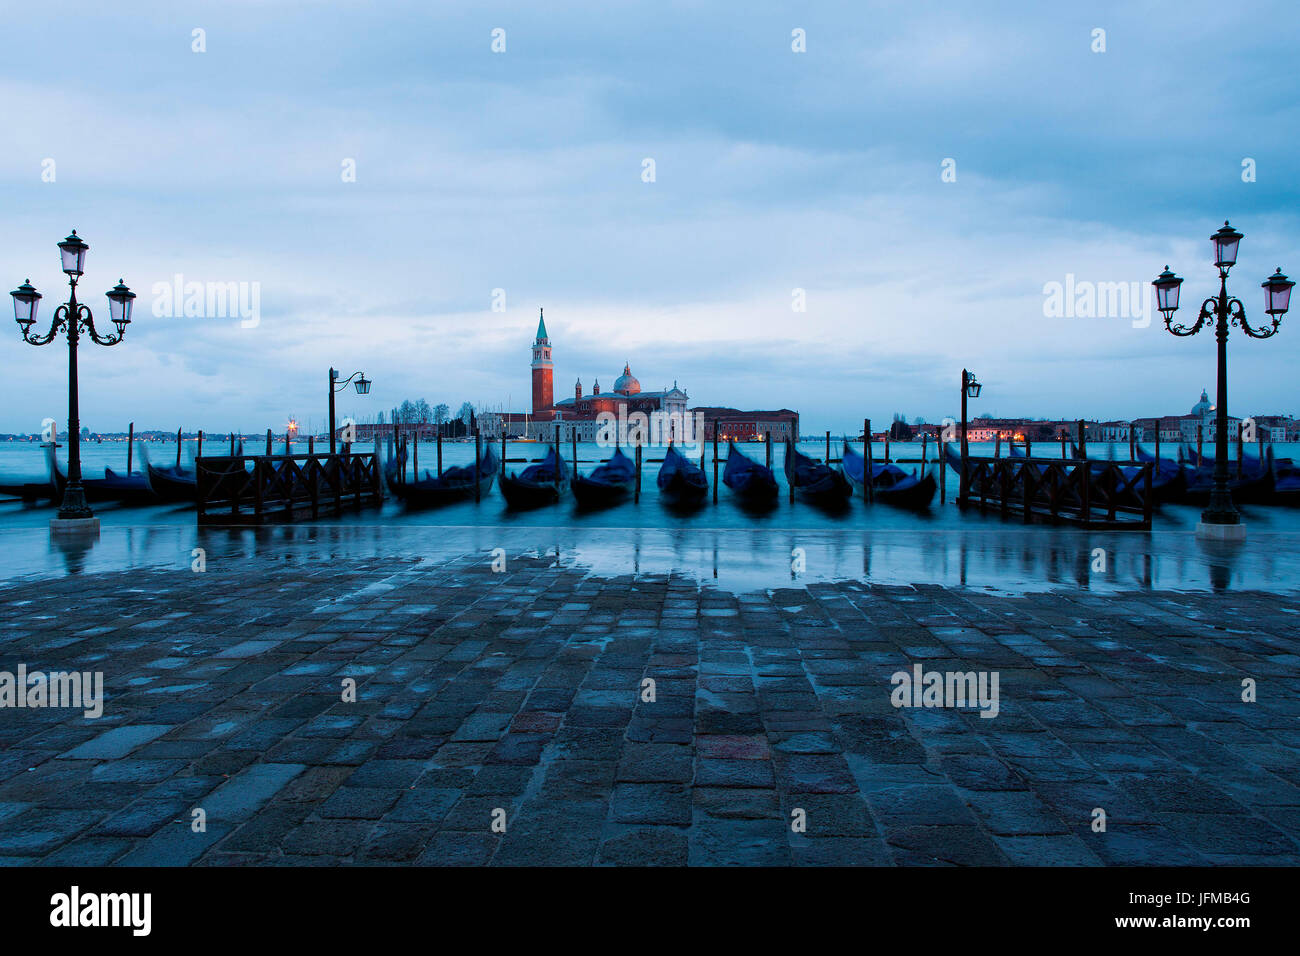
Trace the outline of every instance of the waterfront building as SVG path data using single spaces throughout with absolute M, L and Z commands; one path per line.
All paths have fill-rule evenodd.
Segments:
M 790 409 L 768 410 L 743 410 L 727 407 L 702 406 L 691 409 L 692 414 L 704 417 L 704 439 L 712 442 L 716 422 L 719 441 L 756 441 L 769 440 L 781 442 L 788 438 L 799 442 L 799 413 Z

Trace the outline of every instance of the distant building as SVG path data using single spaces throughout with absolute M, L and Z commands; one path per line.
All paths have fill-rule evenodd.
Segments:
M 695 407 L 690 413 L 704 418 L 704 439 L 712 442 L 716 423 L 719 441 L 748 441 L 769 440 L 781 442 L 788 438 L 799 442 L 799 413 L 788 409 L 745 411 L 727 407 Z

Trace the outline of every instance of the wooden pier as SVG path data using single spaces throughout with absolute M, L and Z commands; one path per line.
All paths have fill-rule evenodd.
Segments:
M 203 524 L 260 524 L 269 520 L 292 520 L 299 514 L 319 518 L 322 508 L 331 509 L 334 515 L 340 515 L 345 505 L 356 508 L 383 503 L 379 460 L 376 454 L 328 453 L 309 452 L 305 454 L 212 456 L 196 458 L 198 523 Z
M 981 511 L 997 510 L 1004 517 L 1019 516 L 1026 525 L 1035 521 L 1072 524 L 1098 530 L 1151 530 L 1154 498 L 1151 487 L 1153 463 L 1147 462 L 1093 461 L 1085 459 L 966 457 L 958 505 L 979 507 Z

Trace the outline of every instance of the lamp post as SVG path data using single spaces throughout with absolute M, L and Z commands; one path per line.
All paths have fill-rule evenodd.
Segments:
M 1236 263 L 1238 246 L 1243 236 L 1226 222 L 1211 238 L 1215 254 L 1214 265 L 1219 269 L 1220 293 L 1204 300 L 1194 325 L 1174 325 L 1171 320 L 1179 305 L 1179 290 L 1182 280 L 1167 268 L 1152 282 L 1156 292 L 1158 309 L 1164 316 L 1167 328 L 1172 334 L 1182 337 L 1194 335 L 1213 322 L 1217 343 L 1217 392 L 1215 430 L 1215 460 L 1211 496 L 1197 529 L 1198 536 L 1223 541 L 1239 541 L 1245 539 L 1245 529 L 1232 500 L 1228 484 L 1227 371 L 1226 347 L 1230 325 L 1236 324 L 1249 337 L 1264 339 L 1277 333 L 1281 316 L 1288 311 L 1290 290 L 1295 284 L 1278 269 L 1264 282 L 1266 314 L 1271 316 L 1271 324 L 1256 330 L 1249 324 L 1243 304 L 1227 294 L 1226 281 L 1230 268 Z
M 49 344 L 61 331 L 65 331 L 69 350 L 69 449 L 68 478 L 61 506 L 51 525 L 51 531 L 95 532 L 99 523 L 86 501 L 82 482 L 79 449 L 78 343 L 83 332 L 99 345 L 112 346 L 121 342 L 131 318 L 135 294 L 121 281 L 107 293 L 111 321 L 118 331 L 101 336 L 96 329 L 91 308 L 77 301 L 77 284 L 83 273 L 88 246 L 74 231 L 59 244 L 63 272 L 69 277 L 70 299 L 56 309 L 49 331 L 43 334 L 31 334 L 42 296 L 31 284 L 29 279 L 12 292 L 16 320 L 25 342 L 38 346 Z
M 960 476 L 958 502 L 964 504 L 967 497 L 967 479 L 968 469 L 967 465 L 968 451 L 967 426 L 967 398 L 978 398 L 983 386 L 978 382 L 974 373 L 963 368 L 960 387 L 961 405 L 961 442 L 960 447 L 962 472 Z
M 329 371 L 329 413 L 330 455 L 334 454 L 336 450 L 335 401 L 335 392 L 344 390 L 349 383 L 354 384 L 357 394 L 368 394 L 372 382 L 366 379 L 363 372 L 355 372 L 345 380 L 339 381 L 339 372 L 331 367 Z

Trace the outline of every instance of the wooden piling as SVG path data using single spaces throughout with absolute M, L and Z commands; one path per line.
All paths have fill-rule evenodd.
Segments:
M 437 445 L 437 475 L 441 477 L 443 470 L 442 435 L 442 425 L 439 424 L 437 432 L 436 447 Z
M 718 435 L 719 421 L 715 419 L 713 425 L 713 501 L 716 505 L 718 499 L 719 456 L 718 445 Z
M 1000 431 L 995 434 L 995 445 L 994 458 L 1000 458 L 1000 450 L 1001 442 Z
M 134 423 L 130 421 L 128 428 L 128 444 L 127 467 L 127 475 L 129 476 L 131 472 L 133 459 L 133 433 Z
M 266 457 L 270 457 L 272 454 L 272 444 L 273 440 L 272 431 L 269 427 L 266 433 L 266 452 L 265 450 Z M 179 459 L 179 447 L 178 449 L 178 461 Z
M 1203 455 L 1203 425 L 1198 423 L 1197 428 L 1197 447 L 1198 467 L 1203 465 L 1202 457 Z
M 230 432 L 229 443 L 230 447 L 229 452 L 230 457 L 234 457 L 235 453 L 235 434 Z
M 765 465 L 769 471 L 771 470 L 773 461 L 773 455 L 771 441 L 771 433 L 770 430 L 767 434 L 767 439 L 765 443 Z
M 939 477 L 940 501 L 941 505 L 946 504 L 946 475 L 948 470 L 947 459 L 947 442 L 939 442 L 937 450 Z
M 504 477 L 506 463 L 507 451 L 506 430 L 503 421 L 501 435 L 501 473 Z
M 415 480 L 419 481 L 418 459 L 419 435 L 417 430 L 413 446 L 413 473 Z
M 921 475 L 924 476 L 927 462 L 927 453 L 928 433 L 923 432 L 922 437 Z
M 886 465 L 890 463 L 890 449 L 891 431 L 887 430 L 885 433 L 884 448 L 884 457 L 883 461 Z
M 1156 465 L 1158 468 L 1160 457 L 1160 431 L 1158 423 L 1157 424 L 1155 438 L 1155 445 L 1154 443 L 1155 451 Z
M 309 435 L 308 440 L 308 456 L 314 455 L 314 435 Z
M 641 487 L 642 469 L 642 445 L 639 439 L 635 446 L 635 474 L 634 497 L 634 503 L 639 503 Z
M 829 465 L 831 457 L 831 433 L 828 429 L 825 434 L 825 449 L 826 447 L 825 462 Z
M 1085 420 L 1078 420 L 1078 444 L 1080 452 L 1080 456 L 1083 460 L 1087 460 L 1088 456 L 1087 451 L 1086 424 Z
M 1129 438 L 1130 461 L 1137 461 L 1136 448 L 1136 439 L 1134 430 L 1130 422 Z
M 196 459 L 202 455 L 202 447 L 204 435 L 203 430 L 200 429 L 197 434 Z M 128 475 L 129 473 L 129 467 L 128 469 Z
M 1240 420 L 1237 424 L 1237 476 L 1240 480 L 1243 474 L 1243 437 L 1244 425 Z
M 874 502 L 873 473 L 873 458 L 871 428 L 870 418 L 864 420 L 864 460 L 864 496 L 868 502 Z
M 575 422 L 572 427 L 571 436 L 571 453 L 575 468 L 576 468 L 578 460 L 577 422 Z
M 1064 460 L 1068 458 L 1067 449 L 1067 434 L 1065 429 L 1062 429 L 1060 433 L 1061 457 Z
M 475 490 L 475 500 L 477 504 L 481 499 L 480 472 L 481 437 L 480 433 L 476 428 L 474 437 L 475 439 L 475 459 L 474 468 Z M 418 435 L 417 440 L 415 454 L 418 459 Z
M 181 464 L 182 429 L 178 429 L 177 436 L 176 459 L 176 467 L 179 468 Z

